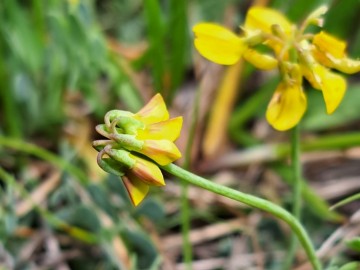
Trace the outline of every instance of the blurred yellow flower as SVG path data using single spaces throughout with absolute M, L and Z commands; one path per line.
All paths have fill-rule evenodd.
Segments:
M 314 88 L 322 91 L 328 115 L 333 113 L 341 103 L 347 87 L 346 80 L 340 75 L 329 70 L 336 69 L 342 72 L 351 74 L 360 71 L 360 61 L 349 59 L 346 54 L 346 42 L 340 40 L 323 31 L 313 34 L 306 33 L 307 27 L 312 24 L 322 27 L 323 21 L 321 17 L 328 11 L 326 7 L 322 6 L 309 15 L 299 26 L 293 24 L 281 13 L 270 8 L 254 6 L 248 10 L 244 24 L 240 29 L 244 30 L 242 35 L 237 35 L 222 26 L 210 23 L 199 23 L 193 27 L 195 37 L 194 44 L 199 53 L 209 60 L 219 64 L 231 65 L 243 58 L 257 68 L 266 70 L 275 68 L 279 69 L 282 79 L 275 92 L 267 108 L 266 117 L 269 123 L 277 130 L 287 130 L 297 125 L 306 110 L 307 102 L 302 87 L 302 77 L 306 78 Z M 273 56 L 261 53 L 255 48 L 259 45 L 264 45 L 273 51 Z
M 116 110 L 108 112 L 105 116 L 105 123 L 96 127 L 97 132 L 110 140 L 102 140 L 94 141 L 93 145 L 99 151 L 98 158 L 98 165 L 110 173 L 114 173 L 122 177 L 125 186 L 134 205 L 138 205 L 144 198 L 149 190 L 149 186 L 164 186 L 165 182 L 160 169 L 157 164 L 162 165 L 166 165 L 180 158 L 181 154 L 174 142 L 180 134 L 182 123 L 182 117 L 170 118 L 164 101 L 160 94 L 156 94 L 140 111 L 135 114 L 126 111 Z

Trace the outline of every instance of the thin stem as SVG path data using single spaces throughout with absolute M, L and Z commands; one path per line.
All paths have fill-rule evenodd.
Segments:
M 316 256 L 314 248 L 310 239 L 306 231 L 295 217 L 283 208 L 267 200 L 251 195 L 217 184 L 206 179 L 191 173 L 173 164 L 162 166 L 164 170 L 177 177 L 192 184 L 237 201 L 248 205 L 265 211 L 279 218 L 288 224 L 297 236 L 299 240 L 306 252 L 309 259 L 315 270 L 321 270 L 321 264 Z
M 300 220 L 301 210 L 301 181 L 302 175 L 301 171 L 300 150 L 300 130 L 299 125 L 298 125 L 293 128 L 292 132 L 291 145 L 292 150 L 291 154 L 292 164 L 294 182 L 293 189 L 293 199 L 294 197 L 292 213 L 298 220 Z
M 291 140 L 291 154 L 293 177 L 293 201 L 292 214 L 300 221 L 301 209 L 301 202 L 302 182 L 300 155 L 300 131 L 299 124 L 292 129 Z M 290 245 L 286 262 L 283 269 L 289 269 L 294 259 L 296 253 L 297 245 L 297 238 L 295 233 L 292 233 L 290 240 Z
M 182 227 L 183 249 L 184 261 L 187 269 L 192 269 L 192 248 L 190 240 L 190 224 L 191 220 L 189 203 L 188 196 L 188 183 L 182 180 L 181 201 L 181 217 Z M 185 155 L 184 168 L 188 170 L 190 169 L 191 159 L 191 152 L 195 134 L 196 126 L 198 118 L 198 113 L 200 93 L 200 87 L 196 93 L 196 98 L 194 104 L 194 111 L 190 129 L 189 136 L 187 142 Z

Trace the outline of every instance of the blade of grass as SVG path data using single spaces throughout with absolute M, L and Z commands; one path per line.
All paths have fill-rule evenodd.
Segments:
M 164 52 L 165 54 L 164 39 L 164 24 L 162 20 L 162 15 L 159 2 L 158 0 L 143 0 L 144 5 L 144 9 L 145 17 L 148 29 L 148 37 L 150 44 L 150 48 L 149 61 L 152 65 L 151 68 L 154 84 L 155 91 L 160 92 L 164 94 L 165 89 L 163 89 L 164 85 L 163 83 L 165 72 L 165 59 Z
M 181 83 L 184 77 L 186 66 L 187 55 L 189 55 L 189 43 L 190 41 L 188 31 L 187 12 L 188 4 L 188 0 L 179 1 L 177 0 L 171 0 L 170 5 L 170 19 L 169 26 L 167 30 L 171 50 L 170 55 L 170 62 L 171 82 L 169 94 L 167 98 L 167 103 L 170 104 L 173 98 L 177 88 Z
M 352 202 L 356 200 L 360 200 L 360 193 L 356 193 L 358 194 L 355 194 L 351 196 L 346 198 L 335 204 L 330 207 L 330 210 L 333 210 L 344 205 Z

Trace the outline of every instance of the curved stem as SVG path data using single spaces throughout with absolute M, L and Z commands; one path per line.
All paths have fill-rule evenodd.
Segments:
M 165 166 L 162 166 L 162 169 L 179 178 L 192 184 L 232 199 L 248 205 L 265 211 L 279 218 L 288 224 L 297 236 L 306 252 L 309 259 L 315 270 L 321 270 L 321 264 L 316 256 L 314 248 L 310 239 L 305 230 L 295 217 L 283 208 L 267 200 L 251 195 L 217 184 L 206 179 L 191 173 L 173 164 L 169 164 Z

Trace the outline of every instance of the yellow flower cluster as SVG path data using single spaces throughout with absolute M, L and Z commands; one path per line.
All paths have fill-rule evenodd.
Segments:
M 193 27 L 195 38 L 194 45 L 201 55 L 209 60 L 219 64 L 228 65 L 234 64 L 242 57 L 257 68 L 267 70 L 278 68 L 282 78 L 267 108 L 266 117 L 269 123 L 277 130 L 286 130 L 292 128 L 300 121 L 307 107 L 307 100 L 303 90 L 302 83 L 303 76 L 315 89 L 322 91 L 328 115 L 333 113 L 339 105 L 346 91 L 346 81 L 342 76 L 329 69 L 335 69 L 341 72 L 350 74 L 360 71 L 360 61 L 349 59 L 345 53 L 346 43 L 323 31 L 316 34 L 306 33 L 307 27 L 312 24 L 321 27 L 323 23 L 322 17 L 328 9 L 323 6 L 313 12 L 298 26 L 291 23 L 284 15 L 277 11 L 269 8 L 254 6 L 248 12 L 242 28 L 244 33 L 241 37 L 220 25 L 209 23 L 200 23 Z M 257 51 L 257 45 L 264 45 L 273 51 L 273 55 L 263 54 Z
M 101 168 L 110 173 L 116 174 L 121 177 L 132 201 L 135 206 L 141 202 L 149 191 L 149 186 L 164 186 L 165 184 L 162 173 L 158 165 L 166 165 L 180 158 L 181 154 L 174 143 L 180 134 L 182 123 L 182 117 L 178 117 L 169 119 L 169 114 L 163 99 L 160 94 L 156 94 L 140 111 L 135 114 L 126 111 L 116 110 L 109 111 L 105 116 L 105 124 L 98 125 L 96 129 L 98 133 L 107 138 L 106 140 L 98 140 L 93 142 L 93 147 L 99 151 L 98 158 L 98 163 Z

